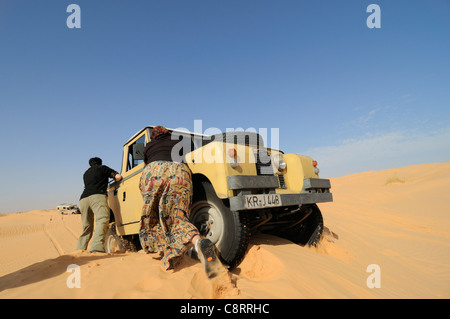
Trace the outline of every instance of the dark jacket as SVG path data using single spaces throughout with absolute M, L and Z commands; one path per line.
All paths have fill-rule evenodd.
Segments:
M 85 188 L 80 198 L 80 200 L 86 197 L 96 194 L 106 194 L 108 183 L 108 178 L 114 178 L 117 172 L 110 168 L 104 165 L 98 166 L 96 165 L 91 167 L 84 173 L 83 177 Z

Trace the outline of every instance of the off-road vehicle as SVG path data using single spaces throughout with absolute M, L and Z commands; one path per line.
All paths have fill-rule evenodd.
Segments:
M 63 215 L 72 214 L 81 214 L 81 213 L 77 205 L 75 204 L 61 204 L 57 206 L 57 210 Z
M 331 187 L 329 179 L 319 179 L 318 174 L 317 162 L 310 157 L 294 154 L 285 154 L 281 151 L 264 147 L 264 142 L 259 134 L 251 132 L 233 132 L 209 136 L 195 133 L 169 129 L 173 137 L 181 140 L 173 150 L 178 155 L 183 155 L 192 172 L 193 184 L 193 202 L 190 214 L 190 220 L 199 230 L 202 236 L 209 238 L 217 246 L 222 262 L 233 268 L 240 264 L 245 254 L 251 234 L 265 232 L 286 238 L 301 245 L 316 245 L 320 239 L 323 229 L 323 219 L 317 203 L 332 201 Z M 143 201 L 139 188 L 139 181 L 144 168 L 143 157 L 144 145 L 150 141 L 150 134 L 153 127 L 149 126 L 139 131 L 124 144 L 121 176 L 124 178 L 118 182 L 113 182 L 108 189 L 108 201 L 111 211 L 111 223 L 105 243 L 105 250 L 110 253 L 116 249 L 125 250 L 139 250 L 140 246 L 138 237 Z

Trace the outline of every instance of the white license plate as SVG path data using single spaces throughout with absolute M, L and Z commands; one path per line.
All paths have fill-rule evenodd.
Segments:
M 282 206 L 281 197 L 279 194 L 261 194 L 257 195 L 244 195 L 244 207 L 247 209 L 265 208 Z

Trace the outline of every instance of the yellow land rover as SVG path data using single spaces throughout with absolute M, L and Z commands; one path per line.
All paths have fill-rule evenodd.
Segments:
M 285 154 L 279 150 L 264 147 L 264 142 L 259 134 L 251 132 L 229 132 L 210 136 L 189 132 L 169 129 L 173 138 L 179 139 L 175 156 L 183 156 L 192 172 L 194 191 L 190 220 L 199 230 L 202 236 L 209 238 L 218 249 L 222 262 L 232 268 L 236 267 L 244 258 L 251 234 L 265 232 L 286 238 L 301 245 L 316 245 L 320 239 L 323 229 L 323 221 L 321 213 L 316 203 L 332 201 L 331 187 L 329 179 L 320 179 L 316 161 L 309 157 L 295 154 Z M 141 214 L 143 203 L 139 188 L 139 181 L 144 168 L 143 155 L 144 145 L 150 141 L 150 134 L 153 126 L 142 128 L 124 144 L 121 175 L 124 177 L 121 181 L 112 183 L 108 189 L 108 201 L 111 211 L 111 223 L 105 242 L 105 250 L 110 253 L 118 249 L 135 251 L 140 249 L 139 234 Z

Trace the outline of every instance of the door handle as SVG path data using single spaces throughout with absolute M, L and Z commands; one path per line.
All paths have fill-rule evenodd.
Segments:
M 123 195 L 123 201 L 127 200 L 126 199 L 126 193 L 124 190 Z

